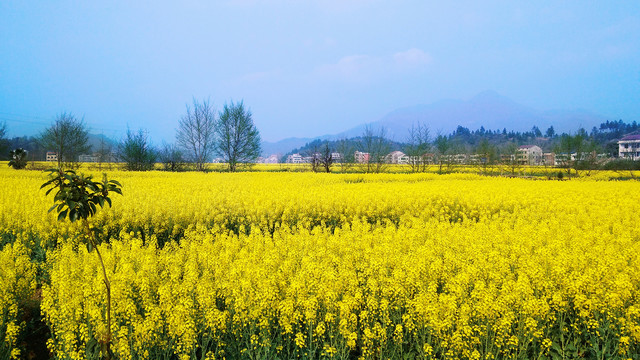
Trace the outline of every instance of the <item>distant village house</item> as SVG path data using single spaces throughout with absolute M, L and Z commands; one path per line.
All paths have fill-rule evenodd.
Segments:
M 287 158 L 286 162 L 295 164 L 298 163 L 303 163 L 304 161 L 304 159 L 300 154 L 296 153 L 294 154 L 288 155 Z
M 543 154 L 542 150 L 539 146 L 533 145 L 521 145 L 518 150 L 518 163 L 522 165 L 542 165 Z
M 99 156 L 96 155 L 82 154 L 83 155 L 79 155 L 79 162 L 99 162 Z
M 264 159 L 264 163 L 271 164 L 275 164 L 279 162 L 279 157 L 277 154 L 273 154 L 265 158 Z
M 55 162 L 59 161 L 58 160 L 58 156 L 56 152 L 48 151 L 46 154 L 46 161 Z
M 618 143 L 619 147 L 619 157 L 624 159 L 639 160 L 640 158 L 640 135 L 627 135 L 621 139 Z
M 370 155 L 371 154 L 362 152 L 356 151 L 355 150 L 354 157 L 356 162 L 359 163 L 368 163 L 369 161 Z
M 408 164 L 409 160 L 408 156 L 403 153 L 404 152 L 398 151 L 394 151 L 390 153 L 385 157 L 385 161 L 386 163 L 395 164 Z

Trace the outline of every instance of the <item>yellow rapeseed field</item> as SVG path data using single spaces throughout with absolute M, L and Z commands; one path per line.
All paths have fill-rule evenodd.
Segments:
M 112 287 L 113 349 L 119 359 L 451 359 L 640 358 L 640 183 L 636 181 L 595 181 L 616 176 L 603 174 L 566 181 L 554 181 L 480 176 L 475 174 L 321 174 L 293 172 L 200 173 L 130 172 L 110 171 L 108 176 L 123 183 L 124 197 L 113 197 L 113 207 L 102 210 L 91 222 L 102 229 L 102 252 Z M 48 347 L 60 359 L 98 358 L 100 343 L 106 338 L 105 297 L 98 258 L 79 243 L 80 225 L 57 222 L 54 214 L 46 214 L 52 202 L 39 187 L 46 179 L 45 173 L 0 169 L 0 236 L 0 304 L 4 310 L 0 319 L 0 349 L 18 358 L 15 342 L 24 326 L 16 312 L 21 300 L 42 287 L 42 312 L 52 332 Z M 46 262 L 35 261 L 46 251 Z

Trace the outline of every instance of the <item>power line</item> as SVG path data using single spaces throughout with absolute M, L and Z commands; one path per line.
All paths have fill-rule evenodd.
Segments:
M 5 121 L 9 122 L 45 126 L 50 126 L 55 120 L 53 119 L 47 119 L 42 117 L 36 116 L 2 112 L 0 112 L 0 121 Z M 90 130 L 92 134 L 97 134 L 101 133 L 103 136 L 106 132 L 113 141 L 125 134 L 124 128 L 115 128 L 102 126 L 101 124 L 95 125 L 85 121 L 85 123 Z M 149 133 L 149 128 L 145 130 Z
M 17 123 L 31 124 L 38 125 L 50 125 L 53 121 L 44 122 L 30 119 L 30 120 L 17 119 L 13 118 L 9 118 L 4 116 L 0 116 L 0 120 L 5 121 Z M 97 126 L 87 122 L 88 128 L 94 128 L 97 130 L 119 132 L 124 131 L 121 129 L 111 128 L 98 125 Z M 19 116 L 26 117 L 28 116 L 16 115 L 15 114 L 11 116 Z M 45 119 L 36 117 L 32 119 Z M 1 114 L 7 114 L 5 113 L 0 113 Z
M 12 116 L 17 117 L 23 117 L 33 119 L 47 120 L 48 121 L 52 119 L 50 119 L 37 116 L 29 115 L 14 114 L 12 113 L 0 112 L 0 115 Z
M 0 117 L 0 120 L 12 122 L 22 123 L 33 124 L 47 125 L 50 123 L 46 123 L 37 121 L 29 120 L 25 120 L 13 119 L 4 117 Z

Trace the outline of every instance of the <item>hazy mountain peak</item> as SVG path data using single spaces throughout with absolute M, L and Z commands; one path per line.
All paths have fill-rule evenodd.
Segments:
M 512 102 L 511 99 L 501 95 L 495 91 L 493 90 L 486 90 L 477 94 L 468 101 L 473 102 L 486 102 L 505 101 Z
M 452 133 L 459 125 L 474 130 L 483 127 L 488 130 L 499 130 L 504 128 L 517 131 L 528 131 L 535 125 L 544 131 L 552 124 L 557 132 L 575 132 L 579 127 L 590 128 L 606 121 L 605 117 L 582 110 L 538 110 L 516 102 L 511 99 L 492 90 L 482 92 L 467 100 L 443 100 L 425 105 L 417 105 L 396 109 L 390 112 L 377 121 L 370 123 L 374 129 L 385 127 L 389 138 L 396 141 L 405 141 L 408 135 L 408 131 L 414 123 L 420 122 L 428 127 L 432 134 L 440 133 L 445 134 Z M 316 138 L 336 139 L 353 137 L 362 135 L 366 124 L 362 124 L 341 133 L 331 136 L 326 135 Z M 287 139 L 290 144 L 275 144 L 284 146 L 272 146 L 268 143 L 267 148 L 276 149 L 284 153 L 311 139 L 297 139 L 293 141 Z
M 486 129 L 496 130 L 505 128 L 518 131 L 530 130 L 534 125 L 543 130 L 553 125 L 556 131 L 572 131 L 581 126 L 589 128 L 607 120 L 603 117 L 583 110 L 540 111 L 519 103 L 493 90 L 486 90 L 467 100 L 444 100 L 435 102 L 428 105 L 417 105 L 394 110 L 371 124 L 377 127 L 384 126 L 395 140 L 406 138 L 408 131 L 412 124 L 420 122 L 428 126 L 435 135 L 436 132 L 449 133 L 461 126 L 474 130 L 482 126 Z M 337 135 L 343 137 L 355 136 L 361 134 L 365 125 L 360 125 Z

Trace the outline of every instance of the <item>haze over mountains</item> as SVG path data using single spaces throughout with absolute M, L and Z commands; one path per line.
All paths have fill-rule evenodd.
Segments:
M 574 132 L 580 127 L 590 129 L 607 120 L 614 120 L 583 110 L 540 110 L 531 108 L 518 103 L 493 91 L 485 91 L 468 100 L 443 100 L 427 105 L 417 105 L 398 109 L 369 124 L 375 129 L 384 126 L 387 131 L 387 137 L 396 141 L 404 141 L 412 124 L 420 122 L 428 126 L 432 135 L 439 133 L 448 134 L 455 130 L 459 125 L 473 130 L 478 129 L 482 126 L 488 130 L 504 129 L 518 131 L 529 131 L 533 126 L 537 126 L 544 132 L 549 126 L 553 126 L 556 132 Z M 331 140 L 355 137 L 362 134 L 367 124 L 362 124 L 337 134 L 319 136 L 315 138 L 287 138 L 277 142 L 263 142 L 263 154 L 285 153 L 315 139 L 326 139 Z
M 377 131 L 382 125 L 386 130 L 386 137 L 397 142 L 404 142 L 412 125 L 420 122 L 428 127 L 432 136 L 440 133 L 446 135 L 454 131 L 460 125 L 473 131 L 482 127 L 489 130 L 529 131 L 535 125 L 544 133 L 549 126 L 553 126 L 556 133 L 575 132 L 580 126 L 588 130 L 608 120 L 618 120 L 618 118 L 607 117 L 584 110 L 539 110 L 518 103 L 493 91 L 484 91 L 467 100 L 443 100 L 425 105 L 416 105 L 397 109 L 368 124 L 364 123 L 335 134 L 320 134 L 316 137 L 289 137 L 276 142 L 262 142 L 262 154 L 266 156 L 273 154 L 284 154 L 294 149 L 299 148 L 316 139 L 333 140 L 356 137 L 362 135 L 366 125 L 370 125 Z M 94 150 L 99 149 L 101 137 L 105 139 L 105 143 L 114 149 L 120 139 L 102 135 L 90 134 L 90 144 Z M 39 132 L 31 131 L 22 135 L 38 136 Z

